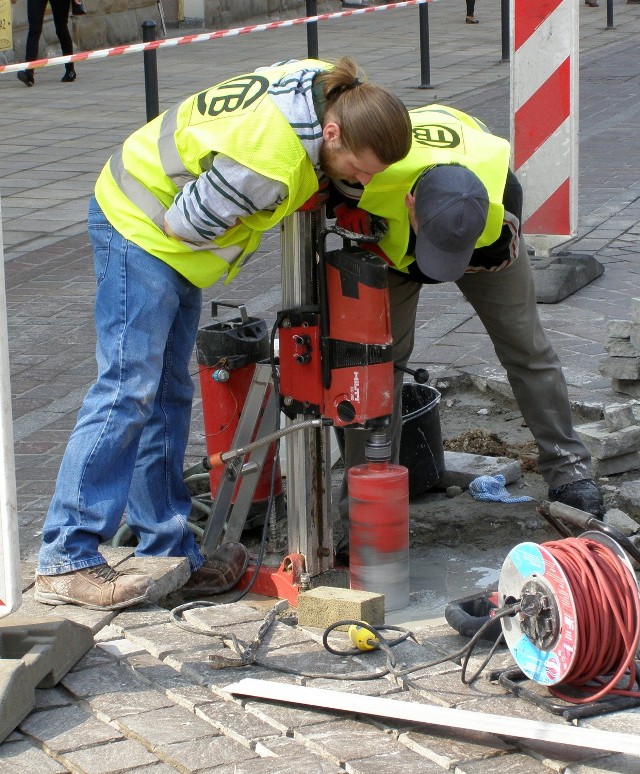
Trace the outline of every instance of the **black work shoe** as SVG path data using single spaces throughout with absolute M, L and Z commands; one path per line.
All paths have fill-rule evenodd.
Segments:
M 596 518 L 601 519 L 604 513 L 604 503 L 602 494 L 592 479 L 584 479 L 577 481 L 571 482 L 554 489 L 549 489 L 548 495 L 551 502 L 559 502 L 591 514 Z
M 34 78 L 33 71 L 23 70 L 16 73 L 18 79 L 28 87 L 34 86 L 35 82 Z
M 244 573 L 248 564 L 249 557 L 246 549 L 241 543 L 229 542 L 219 546 L 205 563 L 197 570 L 192 573 L 190 578 L 180 591 L 184 597 L 208 596 L 221 594 L 233 588 L 238 582 Z
M 65 72 L 65 73 L 61 79 L 61 82 L 74 82 L 76 79 L 77 75 L 75 71 L 75 69 L 70 69 Z

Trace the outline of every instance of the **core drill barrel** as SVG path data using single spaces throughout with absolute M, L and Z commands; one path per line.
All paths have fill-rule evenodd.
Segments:
M 385 594 L 385 611 L 401 609 L 409 606 L 409 510 L 408 471 L 406 467 L 383 461 L 368 461 L 367 463 L 349 468 L 348 475 L 350 538 L 349 543 L 350 588 Z

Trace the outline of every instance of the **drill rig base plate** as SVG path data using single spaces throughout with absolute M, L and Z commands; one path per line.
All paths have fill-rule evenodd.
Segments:
M 293 606 L 297 608 L 301 574 L 305 572 L 305 559 L 302 554 L 292 553 L 285 557 L 278 568 L 262 566 L 256 568 L 254 557 L 235 588 L 241 590 L 246 589 L 252 581 L 257 571 L 257 576 L 251 587 L 251 592 L 263 596 L 285 599 Z

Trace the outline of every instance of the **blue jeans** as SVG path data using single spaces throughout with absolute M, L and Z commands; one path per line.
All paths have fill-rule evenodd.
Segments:
M 169 266 L 121 236 L 107 220 L 93 197 L 89 208 L 88 227 L 94 251 L 94 265 L 97 283 L 95 304 L 97 379 L 86 395 L 62 461 L 55 492 L 45 520 L 37 573 L 53 575 L 103 564 L 105 560 L 98 551 L 99 544 L 115 536 L 125 510 L 127 523 L 138 540 L 136 556 L 187 556 L 193 571 L 205 562 L 187 525 L 192 501 L 183 480 L 183 463 L 189 431 L 194 386 L 188 369 L 201 312 L 201 291 Z

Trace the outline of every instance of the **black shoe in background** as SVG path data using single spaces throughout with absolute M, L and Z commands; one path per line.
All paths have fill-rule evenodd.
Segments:
M 598 519 L 602 519 L 604 512 L 604 503 L 602 494 L 592 479 L 585 479 L 571 482 L 554 489 L 549 489 L 548 495 L 551 502 L 559 502 L 591 514 Z

